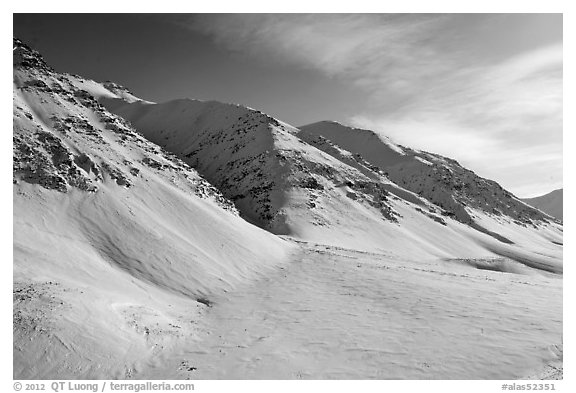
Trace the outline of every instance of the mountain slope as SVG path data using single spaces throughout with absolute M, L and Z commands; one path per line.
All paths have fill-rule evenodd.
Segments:
M 437 242 L 420 237 L 404 236 L 398 230 L 401 212 L 407 211 L 417 216 L 416 220 L 434 226 L 441 226 L 444 221 L 430 205 L 416 196 L 401 190 L 379 174 L 363 171 L 306 143 L 296 136 L 297 129 L 258 111 L 237 105 L 191 100 L 176 100 L 161 104 L 129 103 L 123 106 L 114 104 L 113 111 L 127 119 L 150 140 L 173 152 L 196 169 L 236 204 L 243 217 L 275 233 L 292 235 L 316 241 L 327 241 L 336 244 L 368 248 L 378 247 L 390 251 L 396 249 L 400 252 L 410 251 L 413 255 L 452 255 L 455 247 L 438 247 Z M 391 194 L 393 190 L 410 200 L 409 205 L 397 202 Z M 409 247 L 415 241 L 422 247 Z M 474 250 L 474 245 L 468 245 L 465 250 Z M 446 230 L 453 236 L 453 230 L 442 228 Z M 367 236 L 358 237 L 359 231 Z
M 193 335 L 195 321 L 211 302 L 211 298 L 260 275 L 287 260 L 294 246 L 242 220 L 231 202 L 187 165 L 136 133 L 124 120 L 104 109 L 91 94 L 76 87 L 84 82 L 81 78 L 55 72 L 45 64 L 40 55 L 19 41 L 14 39 L 14 85 L 13 94 L 14 128 L 13 185 L 14 193 L 14 377 L 18 378 L 115 376 L 122 378 L 134 369 L 134 362 L 174 346 L 181 338 Z
M 173 153 L 193 167 L 234 202 L 244 218 L 277 234 L 285 234 L 316 242 L 416 257 L 433 257 L 456 258 L 467 256 L 504 255 L 532 267 L 561 273 L 561 251 L 556 244 L 562 235 L 549 221 L 548 217 L 519 201 L 494 182 L 480 178 L 451 160 L 439 156 L 417 152 L 387 142 L 377 143 L 369 131 L 336 144 L 312 132 L 311 127 L 296 128 L 255 110 L 237 105 L 193 100 L 175 100 L 160 104 L 103 99 L 102 103 L 115 113 L 125 118 L 147 138 Z M 372 158 L 374 162 L 350 149 L 358 149 Z
M 553 191 L 549 193 L 538 197 L 521 199 L 522 201 L 560 220 L 563 220 L 563 189 L 559 189 Z
M 251 108 L 222 103 L 180 99 L 159 105 L 142 100 L 114 82 L 101 83 L 53 71 L 34 50 L 14 40 L 13 139 L 14 280 L 13 285 L 13 366 L 15 379 L 376 378 L 461 378 L 518 378 L 562 363 L 562 226 L 536 210 L 500 206 L 501 214 L 494 213 L 482 201 L 490 202 L 491 184 L 442 158 L 415 153 L 397 168 L 411 175 L 397 178 L 356 152 L 357 148 L 297 129 Z M 454 174 L 445 178 L 451 184 L 470 176 L 471 188 L 485 193 L 479 198 L 465 191 L 429 193 L 440 181 L 414 164 L 414 160 L 446 165 Z M 391 150 L 408 151 L 387 141 Z
M 397 184 L 422 196 L 433 203 L 441 207 L 462 222 L 471 224 L 473 220 L 465 207 L 477 209 L 491 214 L 508 216 L 520 223 L 531 225 L 535 223 L 549 221 L 546 216 L 524 204 L 494 181 L 481 178 L 469 170 L 459 165 L 456 161 L 439 155 L 415 150 L 398 145 L 372 131 L 348 127 L 335 122 L 326 121 L 300 127 L 303 137 L 322 136 L 341 147 L 360 156 L 383 171 Z

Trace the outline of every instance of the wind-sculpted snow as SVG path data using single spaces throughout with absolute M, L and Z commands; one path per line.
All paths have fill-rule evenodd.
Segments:
M 495 183 L 478 177 L 448 158 L 404 148 L 364 130 L 334 128 L 334 123 L 298 129 L 254 109 L 238 105 L 183 99 L 160 104 L 144 101 L 114 82 L 100 83 L 75 75 L 57 73 L 45 63 L 40 54 L 14 39 L 13 131 L 14 379 L 287 378 L 515 378 L 562 366 L 562 225 L 522 203 Z
M 500 273 L 502 265 L 514 266 L 514 262 L 477 259 L 464 261 L 408 261 L 385 254 L 369 253 L 301 241 L 303 253 L 293 264 L 279 268 L 262 280 L 243 287 L 215 305 L 204 321 L 206 328 L 197 344 L 181 348 L 173 355 L 144 367 L 154 377 L 205 379 L 505 379 L 520 378 L 557 363 L 562 356 L 561 281 L 555 275 L 533 276 L 516 266 L 527 275 Z
M 192 337 L 196 321 L 215 294 L 231 290 L 234 286 L 263 274 L 271 267 L 285 262 L 294 246 L 242 220 L 232 202 L 181 160 L 138 134 L 126 120 L 107 111 L 91 93 L 77 86 L 94 86 L 79 77 L 57 73 L 47 67 L 40 56 L 15 40 L 13 104 L 14 273 L 15 293 L 14 318 L 14 378 L 126 378 L 133 375 L 137 361 L 171 348 L 175 337 Z

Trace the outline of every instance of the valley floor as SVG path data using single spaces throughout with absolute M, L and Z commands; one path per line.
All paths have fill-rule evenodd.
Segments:
M 164 347 L 177 349 L 140 353 L 129 373 L 117 374 L 113 377 L 151 379 L 510 379 L 526 377 L 559 377 L 558 366 L 562 360 L 562 276 L 534 274 L 522 275 L 477 269 L 457 261 L 405 261 L 395 257 L 300 242 L 303 251 L 296 260 L 278 268 L 265 278 L 248 284 L 212 301 L 199 318 L 197 328 L 172 337 L 173 343 Z M 15 335 L 28 340 L 26 330 L 31 327 L 18 324 L 19 304 L 15 303 Z M 15 356 L 15 378 L 36 378 L 23 371 L 27 369 Z M 40 288 L 22 287 L 14 289 L 18 296 L 51 289 L 47 284 Z M 34 367 L 41 376 L 50 365 L 49 358 L 37 360 Z M 159 331 L 140 326 L 138 333 L 151 337 Z M 44 307 L 60 307 L 49 302 L 55 295 L 45 295 Z M 159 325 L 153 316 L 147 315 L 147 326 Z M 38 320 L 46 310 L 38 309 Z M 73 345 L 81 352 L 82 342 Z M 130 327 L 139 329 L 133 320 Z M 195 309 L 191 317 L 198 318 Z M 93 378 L 106 378 L 103 374 Z
M 140 353 L 127 374 L 119 371 L 114 377 L 148 379 L 511 379 L 527 377 L 561 378 L 562 346 L 562 277 L 536 272 L 531 276 L 477 269 L 460 261 L 406 261 L 396 257 L 299 242 L 303 249 L 297 259 L 278 268 L 264 278 L 240 287 L 220 298 L 214 298 L 201 316 L 194 310 L 190 317 L 199 319 L 194 329 L 171 337 L 172 345 L 165 345 L 165 350 Z M 138 333 L 151 342 L 158 331 L 140 326 Z M 26 377 L 26 369 L 15 356 L 15 378 Z M 42 375 L 42 363 L 47 360 L 37 359 L 37 375 Z M 159 325 L 152 316 L 148 315 L 147 326 Z M 93 378 L 107 378 L 95 372 Z M 81 351 L 82 342 L 73 345 Z
M 206 315 L 205 326 L 200 341 L 155 368 L 143 369 L 143 374 L 156 378 L 245 379 L 496 379 L 520 378 L 562 358 L 562 327 L 561 280 L 553 276 L 527 276 L 476 269 L 444 261 L 408 262 L 385 256 L 319 245 L 303 244 L 303 254 L 300 260 L 279 270 L 276 274 L 216 302 Z M 178 368 L 182 364 L 190 365 L 191 370 Z

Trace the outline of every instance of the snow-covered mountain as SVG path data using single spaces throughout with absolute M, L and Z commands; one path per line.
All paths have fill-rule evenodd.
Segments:
M 382 316 L 392 311 L 399 326 L 386 327 L 387 346 L 410 339 L 387 366 L 394 377 L 508 377 L 526 372 L 518 358 L 535 368 L 561 354 L 561 317 L 555 316 L 561 306 L 562 224 L 522 202 L 494 182 L 480 177 L 447 158 L 401 146 L 370 131 L 350 128 L 333 122 L 322 122 L 298 128 L 242 105 L 184 99 L 158 103 L 142 100 L 124 87 L 110 81 L 102 83 L 52 70 L 38 53 L 15 38 L 13 99 L 14 279 L 14 374 L 16 378 L 89 378 L 292 377 L 305 375 L 298 368 L 307 364 L 322 377 L 363 377 L 364 357 L 354 358 L 360 340 L 375 342 Z M 436 346 L 414 345 L 429 340 L 420 327 L 422 320 L 441 319 L 442 336 L 466 356 L 477 356 L 482 367 L 465 368 L 461 361 L 444 359 L 439 369 L 404 372 L 417 352 L 429 363 L 446 344 L 440 337 Z M 342 346 L 341 360 L 350 369 L 317 367 Z M 498 371 L 489 369 L 500 346 L 509 349 Z M 369 372 L 381 373 L 386 356 L 370 362 Z M 208 362 L 199 374 L 189 363 L 200 359 Z M 474 326 L 485 323 L 487 335 L 477 336 Z M 353 340 L 342 340 L 343 333 L 356 326 Z M 376 314 L 360 312 L 367 300 Z M 518 337 L 516 332 L 526 326 L 536 329 Z M 537 317 L 548 321 L 545 327 L 531 323 Z M 480 340 L 479 348 L 467 348 L 469 340 Z M 286 331 L 269 343 L 280 325 Z M 343 321 L 340 306 L 351 317 Z M 501 315 L 515 315 L 503 324 Z M 264 356 L 269 366 L 257 366 Z M 311 318 L 301 316 L 314 308 Z
M 123 103 L 119 100 L 104 97 L 101 102 L 115 113 L 126 119 L 142 134 L 196 169 L 228 198 L 234 201 L 242 217 L 272 232 L 318 242 L 363 249 L 383 251 L 414 257 L 440 257 L 449 258 L 490 254 L 504 255 L 531 266 L 557 272 L 561 271 L 561 250 L 557 245 L 561 233 L 552 218 L 525 204 L 494 182 L 477 176 L 454 161 L 434 154 L 415 151 L 378 137 L 372 131 L 352 129 L 333 122 L 324 122 L 297 128 L 273 118 L 259 111 L 238 105 L 194 100 L 175 100 L 160 104 L 136 101 Z M 544 255 L 538 250 L 542 247 L 548 250 Z
M 563 189 L 559 189 L 551 192 L 547 194 L 536 197 L 522 199 L 525 203 L 538 209 L 560 220 L 563 220 Z
M 336 122 L 324 121 L 300 127 L 303 138 L 314 143 L 326 139 L 330 142 L 348 150 L 358 159 L 365 159 L 382 171 L 397 184 L 423 197 L 441 208 L 451 216 L 462 222 L 472 224 L 474 221 L 468 209 L 475 209 L 490 214 L 512 218 L 520 225 L 532 225 L 549 222 L 550 218 L 527 206 L 495 182 L 478 176 L 473 172 L 461 166 L 455 160 L 435 154 L 416 150 L 395 144 L 390 140 L 372 131 L 344 126 Z
M 125 120 L 109 112 L 82 87 L 96 84 L 76 76 L 56 73 L 44 63 L 40 55 L 18 40 L 14 40 L 13 138 L 14 210 L 14 328 L 15 344 L 14 373 L 19 377 L 51 375 L 72 376 L 105 375 L 128 355 L 137 357 L 149 351 L 148 335 L 141 336 L 147 315 L 161 315 L 163 323 L 154 345 L 162 345 L 165 338 L 193 329 L 194 317 L 181 321 L 182 310 L 203 311 L 214 295 L 221 294 L 247 279 L 255 277 L 285 261 L 294 248 L 285 241 L 242 220 L 232 203 L 188 165 L 138 134 Z M 117 327 L 129 325 L 137 329 L 125 329 L 123 340 L 111 342 L 105 337 L 115 335 Z M 59 302 L 43 298 L 55 290 Z M 92 356 L 90 370 L 77 365 L 86 365 L 85 356 Z M 109 348 L 98 348 L 98 342 L 110 342 Z M 114 91 L 101 89 L 107 95 L 117 97 Z M 111 354 L 117 354 L 117 360 L 110 361 Z M 48 370 L 43 361 L 52 361 Z M 76 345 L 83 346 L 84 351 L 76 350 Z M 86 346 L 95 350 L 89 355 Z

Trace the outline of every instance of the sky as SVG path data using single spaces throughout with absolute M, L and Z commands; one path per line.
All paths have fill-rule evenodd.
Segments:
M 14 34 L 42 53 L 49 64 L 59 71 L 77 74 L 100 81 L 111 80 L 124 85 L 141 98 L 157 102 L 183 97 L 237 103 L 261 110 L 296 127 L 322 120 L 334 120 L 352 126 L 374 130 L 404 145 L 449 156 L 480 175 L 497 181 L 519 197 L 530 197 L 543 194 L 562 187 L 563 20 L 560 14 L 146 14 L 14 14 Z

